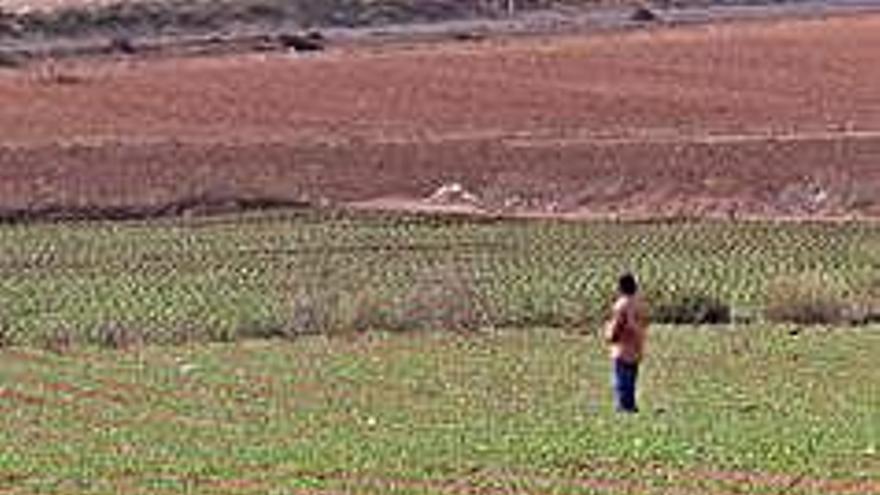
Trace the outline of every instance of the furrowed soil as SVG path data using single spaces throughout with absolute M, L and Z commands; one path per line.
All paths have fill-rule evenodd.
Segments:
M 163 212 L 169 205 L 207 203 L 228 207 L 260 201 L 572 216 L 617 215 L 785 216 L 880 216 L 880 51 L 880 14 L 828 18 L 649 29 L 581 36 L 548 36 L 364 47 L 340 46 L 309 56 L 275 53 L 203 58 L 44 61 L 0 72 L 0 208 L 7 219 L 29 214 L 86 215 L 103 211 Z

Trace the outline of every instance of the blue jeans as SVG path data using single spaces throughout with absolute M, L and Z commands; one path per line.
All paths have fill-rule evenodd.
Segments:
M 613 363 L 614 368 L 613 385 L 615 400 L 616 411 L 633 413 L 638 411 L 636 404 L 636 386 L 638 375 L 639 364 L 626 362 L 616 358 Z

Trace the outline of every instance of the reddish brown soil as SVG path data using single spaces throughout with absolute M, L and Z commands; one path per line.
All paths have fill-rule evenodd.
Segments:
M 456 43 L 336 49 L 317 56 L 255 55 L 205 59 L 173 59 L 118 62 L 79 61 L 0 72 L 0 204 L 5 210 L 107 207 L 149 207 L 195 198 L 250 198 L 399 207 L 435 206 L 422 201 L 441 185 L 457 182 L 477 198 L 459 206 L 442 200 L 439 207 L 579 215 L 615 212 L 642 214 L 861 215 L 880 216 L 880 50 L 880 15 L 816 20 L 798 20 L 650 30 L 579 37 L 539 37 L 468 44 Z

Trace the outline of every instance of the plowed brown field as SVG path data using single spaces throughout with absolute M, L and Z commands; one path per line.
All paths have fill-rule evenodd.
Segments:
M 641 214 L 880 215 L 880 50 L 880 15 L 814 20 L 797 20 L 635 31 L 579 37 L 535 37 L 470 44 L 444 43 L 330 50 L 317 56 L 251 55 L 218 58 L 72 62 L 0 72 L 0 205 L 8 211 L 19 208 L 157 205 L 189 198 L 264 198 L 417 207 L 441 185 L 456 182 L 475 196 L 465 208 L 579 215 L 619 212 Z

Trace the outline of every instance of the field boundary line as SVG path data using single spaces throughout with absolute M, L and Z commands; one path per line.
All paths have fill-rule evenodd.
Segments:
M 245 147 L 258 145 L 299 146 L 344 146 L 357 144 L 392 145 L 442 144 L 453 142 L 474 142 L 495 141 L 514 148 L 564 147 L 581 145 L 592 146 L 679 145 L 683 144 L 716 145 L 778 142 L 782 143 L 880 140 L 880 130 L 866 130 L 745 133 L 683 133 L 657 132 L 608 134 L 572 133 L 558 133 L 535 131 L 500 130 L 457 130 L 435 133 L 417 133 L 406 135 L 380 131 L 372 133 L 354 132 L 343 135 L 325 134 L 317 130 L 291 133 L 291 135 L 244 136 L 172 136 L 167 137 L 145 136 L 132 138 L 117 136 L 86 136 L 48 141 L 0 142 L 0 151 L 27 151 L 54 148 L 62 149 L 77 148 L 99 149 L 112 147 L 199 146 Z
M 618 146 L 652 144 L 666 144 L 670 145 L 691 144 L 711 145 L 720 144 L 739 144 L 777 142 L 828 142 L 850 140 L 871 140 L 880 139 L 880 131 L 840 131 L 750 134 L 751 133 L 686 134 L 670 135 L 666 136 L 649 134 L 644 136 L 624 137 L 584 137 L 562 138 L 525 138 L 521 137 L 505 140 L 506 145 L 514 147 L 548 147 L 580 145 L 597 146 Z

